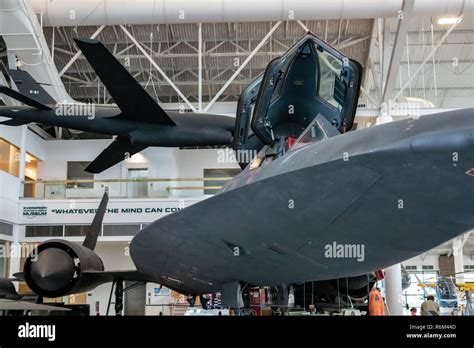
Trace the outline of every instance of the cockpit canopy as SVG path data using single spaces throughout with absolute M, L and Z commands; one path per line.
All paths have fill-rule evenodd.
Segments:
M 283 138 L 298 138 L 303 130 L 309 126 L 318 114 L 323 116 L 338 131 L 342 133 L 352 129 L 359 93 L 362 68 L 360 64 L 346 57 L 325 42 L 311 34 L 307 34 L 282 56 L 271 61 L 268 65 L 264 74 L 256 78 L 244 91 L 239 100 L 234 145 L 234 149 L 253 148 L 258 151 L 264 144 L 268 145 Z

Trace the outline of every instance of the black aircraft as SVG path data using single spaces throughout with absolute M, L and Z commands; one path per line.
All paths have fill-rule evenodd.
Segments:
M 131 256 L 139 272 L 161 279 L 165 285 L 193 294 L 221 291 L 223 304 L 231 307 L 237 305 L 240 291 L 246 284 L 280 286 L 354 276 L 385 268 L 418 255 L 474 228 L 474 206 L 470 203 L 474 194 L 474 109 L 467 109 L 408 119 L 349 132 L 353 124 L 360 86 L 361 66 L 309 34 L 282 56 L 272 61 L 261 78 L 249 86 L 240 97 L 234 145 L 235 150 L 260 150 L 253 161 L 214 196 L 158 220 L 141 230 L 133 239 L 130 246 Z
M 112 283 L 112 290 L 115 289 L 115 312 L 120 315 L 123 308 L 123 293 L 134 286 L 147 282 L 164 283 L 162 278 L 146 275 L 135 270 L 115 271 L 105 270 L 101 259 L 94 251 L 100 231 L 108 200 L 108 194 L 105 192 L 82 245 L 64 240 L 54 239 L 41 243 L 26 260 L 23 271 L 16 274 L 15 281 L 25 281 L 31 290 L 40 298 L 52 298 L 89 291 L 104 283 Z M 323 301 L 327 305 L 336 301 L 343 304 L 357 302 L 366 297 L 375 280 L 372 274 L 367 275 L 295 285 L 295 305 L 310 304 L 311 293 L 310 288 L 316 289 L 313 300 Z M 0 279 L 0 300 L 18 301 L 23 298 L 16 292 L 11 280 Z M 272 292 L 275 296 L 274 305 L 288 305 L 288 292 L 284 293 L 273 287 Z M 0 302 L 0 311 L 4 305 L 5 309 L 24 308 L 24 303 L 14 305 L 10 303 Z M 186 295 L 190 295 L 189 302 L 193 305 L 197 294 L 193 292 L 185 292 Z M 124 281 L 135 282 L 128 288 L 123 288 Z M 207 308 L 205 297 L 200 296 L 202 307 Z M 302 298 L 304 291 L 300 291 L 302 286 L 308 289 L 306 298 Z M 244 295 L 246 306 L 249 302 L 248 290 Z M 42 308 L 31 302 L 32 309 Z M 179 293 L 183 291 L 168 284 Z M 47 305 L 42 309 L 48 309 Z
M 170 147 L 195 146 L 229 145 L 232 141 L 235 119 L 227 116 L 163 110 L 156 102 L 107 49 L 100 42 L 93 40 L 81 40 L 75 39 L 76 43 L 103 83 L 117 105 L 68 104 L 58 103 L 37 83 L 25 71 L 11 71 L 12 76 L 20 92 L 0 85 L 0 92 L 27 105 L 25 106 L 0 106 L 0 116 L 11 119 L 0 123 L 0 125 L 17 126 L 33 122 L 83 131 L 118 136 L 86 169 L 90 173 L 99 173 L 150 146 Z
M 243 289 L 252 286 L 270 286 L 278 289 L 284 300 L 298 284 L 325 282 L 335 288 L 333 279 L 354 277 L 352 289 L 358 292 L 371 281 L 367 274 L 413 257 L 474 228 L 474 207 L 470 202 L 474 194 L 474 117 L 472 108 L 413 119 L 409 119 L 350 132 L 353 125 L 360 86 L 361 66 L 312 35 L 306 35 L 281 57 L 272 61 L 263 74 L 243 92 L 238 105 L 234 146 L 235 151 L 258 151 L 257 155 L 243 172 L 230 181 L 214 196 L 158 220 L 141 230 L 132 240 L 129 253 L 138 271 L 118 273 L 104 272 L 100 262 L 87 247 L 64 242 L 45 242 L 38 247 L 41 266 L 52 271 L 43 273 L 27 260 L 25 264 L 25 278 L 32 289 L 53 295 L 59 292 L 81 290 L 93 285 L 95 280 L 144 278 L 191 296 L 221 292 L 223 307 L 241 307 Z

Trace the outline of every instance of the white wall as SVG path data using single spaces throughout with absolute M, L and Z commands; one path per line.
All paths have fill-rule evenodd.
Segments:
M 46 141 L 41 138 L 30 130 L 28 128 L 26 138 L 26 151 L 41 160 L 43 160 L 45 156 L 45 145 Z M 21 141 L 22 127 L 0 126 L 0 138 L 3 138 L 18 147 L 22 146 L 21 145 Z
M 118 164 L 99 174 L 94 175 L 94 180 L 107 179 L 127 179 L 128 168 L 148 168 L 148 178 L 203 178 L 204 168 L 238 168 L 237 163 L 218 163 L 218 150 L 213 149 L 191 150 L 182 150 L 174 148 L 150 147 L 132 157 Z M 45 180 L 65 180 L 67 176 L 67 161 L 93 161 L 113 140 L 50 140 L 45 143 L 45 160 L 38 165 L 38 178 Z M 148 184 L 148 195 L 154 197 L 167 197 L 169 192 L 165 189 L 170 186 L 202 186 L 202 182 L 194 181 L 192 182 L 156 182 Z M 95 183 L 93 189 L 68 190 L 69 194 L 68 198 L 89 197 L 97 197 L 103 190 L 104 183 Z M 126 197 L 127 187 L 126 183 L 107 183 L 111 197 Z M 203 191 L 185 191 L 176 190 L 171 192 L 171 196 L 178 197 L 185 195 L 201 196 Z M 60 184 L 56 190 L 63 190 Z M 41 191 L 43 187 L 38 187 Z
M 186 176 L 181 177 L 203 177 L 204 169 L 227 168 L 240 168 L 236 163 L 220 163 L 218 160 L 218 152 L 223 150 L 212 149 L 207 150 L 179 150 L 177 154 L 178 164 L 178 168 L 180 173 L 186 173 Z
M 38 177 L 44 180 L 65 180 L 67 176 L 67 161 L 91 161 L 103 151 L 111 142 L 111 140 L 80 140 L 76 141 L 64 140 L 49 140 L 45 142 L 45 156 L 44 161 L 39 164 L 38 169 Z M 103 173 L 95 175 L 97 179 L 104 178 L 121 178 L 120 168 L 115 166 Z
M 188 150 L 182 150 L 175 148 L 149 147 L 140 153 L 141 155 L 133 157 L 129 160 L 116 165 L 100 174 L 95 174 L 95 179 L 108 178 L 125 178 L 121 168 L 143 167 L 144 163 L 149 169 L 149 178 L 165 178 L 174 177 L 178 178 L 197 177 L 202 177 L 204 168 L 238 168 L 238 165 L 234 163 L 218 163 L 218 150 L 214 149 Z M 39 166 L 39 177 L 44 180 L 62 180 L 66 179 L 67 161 L 91 161 L 111 143 L 111 140 L 50 140 L 45 143 L 45 159 Z
M 18 178 L 0 170 L 0 219 L 5 221 L 15 223 L 18 219 L 18 195 L 20 183 Z
M 0 220 L 11 222 L 16 222 L 18 214 L 18 201 L 20 189 L 20 180 L 19 178 L 2 171 L 0 171 Z M 45 158 L 45 141 L 28 129 L 26 132 L 26 151 L 41 160 Z M 22 127 L 16 127 L 0 126 L 0 137 L 18 147 L 21 147 Z
M 205 168 L 238 168 L 237 163 L 218 163 L 218 150 L 211 149 L 199 150 L 180 150 L 176 148 L 166 148 L 150 147 L 128 160 L 116 165 L 102 173 L 94 175 L 94 180 L 107 179 L 126 179 L 128 168 L 148 168 L 148 178 L 201 178 Z M 43 140 L 31 131 L 27 129 L 26 146 L 27 152 L 40 159 L 38 166 L 38 179 L 45 180 L 65 180 L 67 176 L 67 161 L 93 161 L 113 140 Z M 22 127 L 16 127 L 0 126 L 0 136 L 20 148 L 21 142 Z M 151 196 L 163 197 L 166 187 L 176 185 L 176 183 L 150 183 L 148 189 Z M 97 183 L 92 190 L 82 189 L 73 191 L 73 198 L 82 197 L 96 197 L 98 192 L 103 190 L 103 184 Z M 8 186 L 8 199 L 13 200 L 17 199 L 16 187 L 19 187 L 19 183 L 13 185 L 12 179 L 6 177 L 2 182 L 2 186 Z M 126 184 L 108 184 L 111 196 L 126 196 Z M 1 213 L 9 203 L 0 203 L 0 219 L 4 218 L 5 213 Z M 203 182 L 181 182 L 181 185 L 201 186 Z M 43 185 L 37 185 L 37 192 L 43 197 Z M 175 191 L 171 195 L 180 196 L 185 192 Z M 202 191 L 194 193 L 201 195 Z

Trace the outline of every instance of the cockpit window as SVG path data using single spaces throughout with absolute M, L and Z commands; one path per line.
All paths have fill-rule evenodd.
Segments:
M 271 144 L 280 139 L 289 139 L 288 145 L 298 137 L 314 119 L 315 115 L 320 114 L 339 132 L 345 132 L 352 127 L 360 82 L 361 66 L 345 57 L 327 44 L 313 36 L 308 34 L 280 58 L 276 58 L 270 62 L 266 69 L 262 79 L 251 123 L 251 127 L 257 137 L 265 144 Z
M 318 51 L 319 61 L 319 72 L 320 76 L 319 95 L 326 102 L 334 107 L 338 108 L 341 106 L 336 100 L 334 96 L 335 86 L 335 81 L 340 78 L 343 68 L 343 62 L 328 52 L 326 51 Z
M 293 143 L 294 144 L 290 144 L 290 151 L 296 150 L 305 146 L 316 142 L 324 139 L 328 137 L 321 126 L 318 122 L 318 118 L 316 117 Z

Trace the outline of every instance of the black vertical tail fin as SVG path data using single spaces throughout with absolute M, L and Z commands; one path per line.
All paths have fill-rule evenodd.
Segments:
M 99 234 L 100 234 L 103 220 L 105 214 L 108 201 L 108 195 L 107 191 L 105 191 L 101 201 L 98 209 L 90 226 L 89 230 L 83 243 L 83 246 L 91 250 L 94 250 L 96 245 Z
M 56 101 L 44 90 L 43 86 L 34 79 L 27 71 L 10 69 L 9 73 L 13 80 L 20 93 L 33 99 L 42 104 L 49 105 L 55 105 Z
M 102 43 L 96 40 L 74 38 L 75 42 L 106 88 L 121 111 L 122 111 L 121 118 L 137 121 L 164 125 L 175 126 L 175 122 L 169 116 L 135 79 L 130 73 L 114 56 Z

